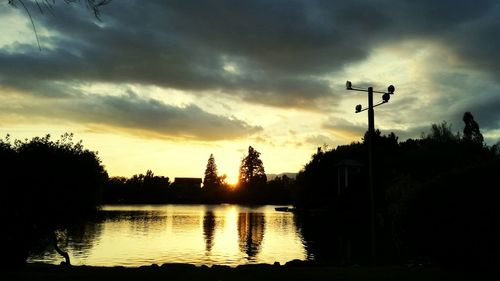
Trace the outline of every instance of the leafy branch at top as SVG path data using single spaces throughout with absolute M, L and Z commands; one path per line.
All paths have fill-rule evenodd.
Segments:
M 33 28 L 37 42 L 39 50 L 41 51 L 41 47 L 38 35 L 34 21 L 32 16 L 28 7 L 23 0 L 8 0 L 8 4 L 16 8 L 20 6 L 25 10 L 29 18 Z M 100 21 L 100 8 L 105 5 L 109 4 L 113 0 L 84 0 L 87 8 L 93 12 L 95 17 Z M 53 6 L 56 2 L 56 0 L 28 0 L 28 2 L 34 3 L 42 15 L 46 10 L 52 14 L 53 14 Z M 77 3 L 83 2 L 80 0 L 63 0 L 66 4 Z

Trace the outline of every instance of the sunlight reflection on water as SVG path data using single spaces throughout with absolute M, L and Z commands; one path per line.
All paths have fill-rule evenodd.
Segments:
M 104 206 L 100 220 L 85 225 L 69 229 L 66 234 L 65 242 L 60 245 L 69 251 L 73 264 L 97 266 L 136 266 L 169 263 L 189 263 L 199 265 L 228 265 L 233 266 L 250 263 L 273 263 L 277 261 L 283 263 L 295 259 L 305 260 L 307 256 L 302 238 L 296 226 L 293 213 L 276 212 L 274 206 L 248 207 L 236 205 L 161 205 L 155 206 L 135 205 L 133 206 Z M 43 256 L 32 256 L 28 262 L 60 263 L 61 258 L 53 251 L 49 251 Z

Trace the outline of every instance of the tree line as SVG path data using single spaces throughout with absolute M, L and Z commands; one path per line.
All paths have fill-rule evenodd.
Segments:
M 236 186 L 232 186 L 226 182 L 226 175 L 219 175 L 214 156 L 211 154 L 208 159 L 203 180 L 199 186 L 181 186 L 171 181 L 169 177 L 157 176 L 150 170 L 143 174 L 134 175 L 130 178 L 118 177 L 111 177 L 103 191 L 103 202 L 110 204 L 151 204 L 174 203 L 233 203 L 256 204 L 291 204 L 294 180 L 285 175 L 276 177 L 272 181 L 267 181 L 263 162 L 260 158 L 260 153 L 249 145 L 248 154 L 241 160 L 239 179 Z
M 330 149 L 319 148 L 293 181 L 284 175 L 268 182 L 259 152 L 250 146 L 247 154 L 241 161 L 238 188 L 231 188 L 218 173 L 214 155 L 208 158 L 203 184 L 187 197 L 182 195 L 183 188 L 172 183 L 168 177 L 158 176 L 151 171 L 128 178 L 109 178 L 96 152 L 84 148 L 81 142 L 73 142 L 73 134 L 65 134 L 55 141 L 48 135 L 27 140 L 0 139 L 0 175 L 2 192 L 0 210 L 4 230 L 0 234 L 4 252 L 1 256 L 0 265 L 24 264 L 29 255 L 53 247 L 70 261 L 68 255 L 58 247 L 58 232 L 93 217 L 102 203 L 213 203 L 282 204 L 293 202 L 297 209 L 296 222 L 303 233 L 308 254 L 315 259 L 335 263 L 367 263 L 369 244 L 369 201 L 367 189 L 367 135 L 360 141 Z M 500 143 L 490 146 L 486 145 L 477 123 L 469 112 L 463 115 L 464 127 L 462 133 L 454 133 L 448 123 L 433 124 L 428 133 L 423 133 L 421 137 L 400 142 L 394 132 L 384 136 L 378 130 L 373 139 L 376 233 L 378 260 L 389 262 L 413 261 L 419 263 L 491 265 L 500 261 L 500 206 L 497 201 L 499 193 L 497 174 L 500 169 Z
M 500 169 L 500 142 L 491 146 L 485 144 L 478 124 L 470 112 L 463 115 L 464 127 L 462 133 L 454 133 L 449 123 L 432 124 L 429 132 L 416 139 L 410 139 L 400 142 L 395 134 L 383 135 L 377 130 L 373 140 L 374 167 L 376 250 L 378 263 L 409 262 L 416 264 L 441 264 L 457 266 L 490 266 L 500 262 L 500 215 L 498 173 Z M 370 208 L 368 187 L 366 134 L 363 140 L 329 150 L 318 149 L 297 177 L 298 194 L 296 204 L 302 210 L 322 209 L 324 216 L 302 216 L 299 223 L 305 230 L 306 241 L 319 241 L 310 247 L 317 258 L 339 263 L 368 263 L 370 258 Z M 325 224 L 330 225 L 333 230 L 325 232 Z M 346 175 L 351 178 L 347 187 L 344 179 Z
M 261 204 L 268 203 L 283 204 L 291 202 L 286 189 L 276 186 L 280 178 L 271 182 L 269 192 L 265 187 L 267 183 L 262 162 L 259 158 L 260 153 L 249 146 L 249 155 L 244 158 L 242 165 L 241 185 L 236 189 L 227 184 L 224 176 L 218 176 L 217 169 L 213 155 L 209 157 L 205 174 L 203 188 L 193 189 L 177 186 L 167 177 L 155 175 L 150 169 L 144 174 L 134 175 L 130 178 L 116 177 L 109 178 L 96 152 L 85 149 L 81 141 L 73 143 L 73 135 L 66 133 L 57 141 L 52 141 L 50 135 L 22 141 L 16 140 L 12 142 L 9 136 L 0 140 L 0 149 L 2 188 L 3 193 L 0 214 L 5 224 L 6 231 L 2 232 L 0 237 L 7 245 L 6 254 L 2 256 L 1 264 L 23 264 L 29 255 L 45 251 L 47 247 L 53 247 L 70 262 L 68 255 L 58 248 L 59 231 L 92 217 L 102 204 L 209 203 L 238 203 Z

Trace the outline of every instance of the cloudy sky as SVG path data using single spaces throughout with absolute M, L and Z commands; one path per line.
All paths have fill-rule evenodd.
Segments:
M 65 132 L 72 132 L 90 149 L 97 150 L 111 176 L 126 176 L 152 169 L 155 173 L 172 177 L 187 176 L 202 177 L 209 155 L 213 153 L 221 173 L 226 173 L 231 181 L 235 180 L 241 159 L 250 144 L 258 150 L 268 173 L 298 172 L 319 146 L 334 146 L 360 140 L 367 127 L 367 113 L 354 114 L 355 104 L 366 104 L 366 94 L 345 90 L 345 81 L 350 80 L 356 86 L 384 90 L 392 83 L 397 90 L 389 103 L 376 109 L 376 125 L 383 133 L 396 132 L 401 140 L 419 136 L 435 123 L 445 120 L 451 123 L 455 131 L 462 130 L 461 117 L 465 111 L 472 111 L 488 143 L 493 144 L 500 139 L 500 1 L 412 1 L 378 1 L 368 0 L 342 1 L 286 0 L 210 1 L 120 0 L 101 8 L 101 22 L 82 3 L 69 5 L 57 0 L 52 12 L 41 13 L 31 4 L 31 13 L 39 36 L 40 52 L 30 21 L 22 7 L 14 8 L 2 1 L 0 11 L 0 134 L 22 139 L 49 133 L 56 137 Z

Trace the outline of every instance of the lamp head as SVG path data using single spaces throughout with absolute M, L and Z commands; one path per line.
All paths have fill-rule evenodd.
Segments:
M 390 94 L 394 94 L 395 88 L 393 85 L 391 85 L 388 87 L 388 91 Z
M 384 93 L 382 97 L 384 103 L 387 103 L 390 99 L 390 94 L 388 93 Z
M 351 81 L 347 81 L 346 84 L 346 88 L 347 90 L 351 90 L 352 89 L 352 85 Z
M 361 111 L 362 107 L 359 103 L 357 106 L 356 104 L 355 111 L 357 113 L 359 113 Z

